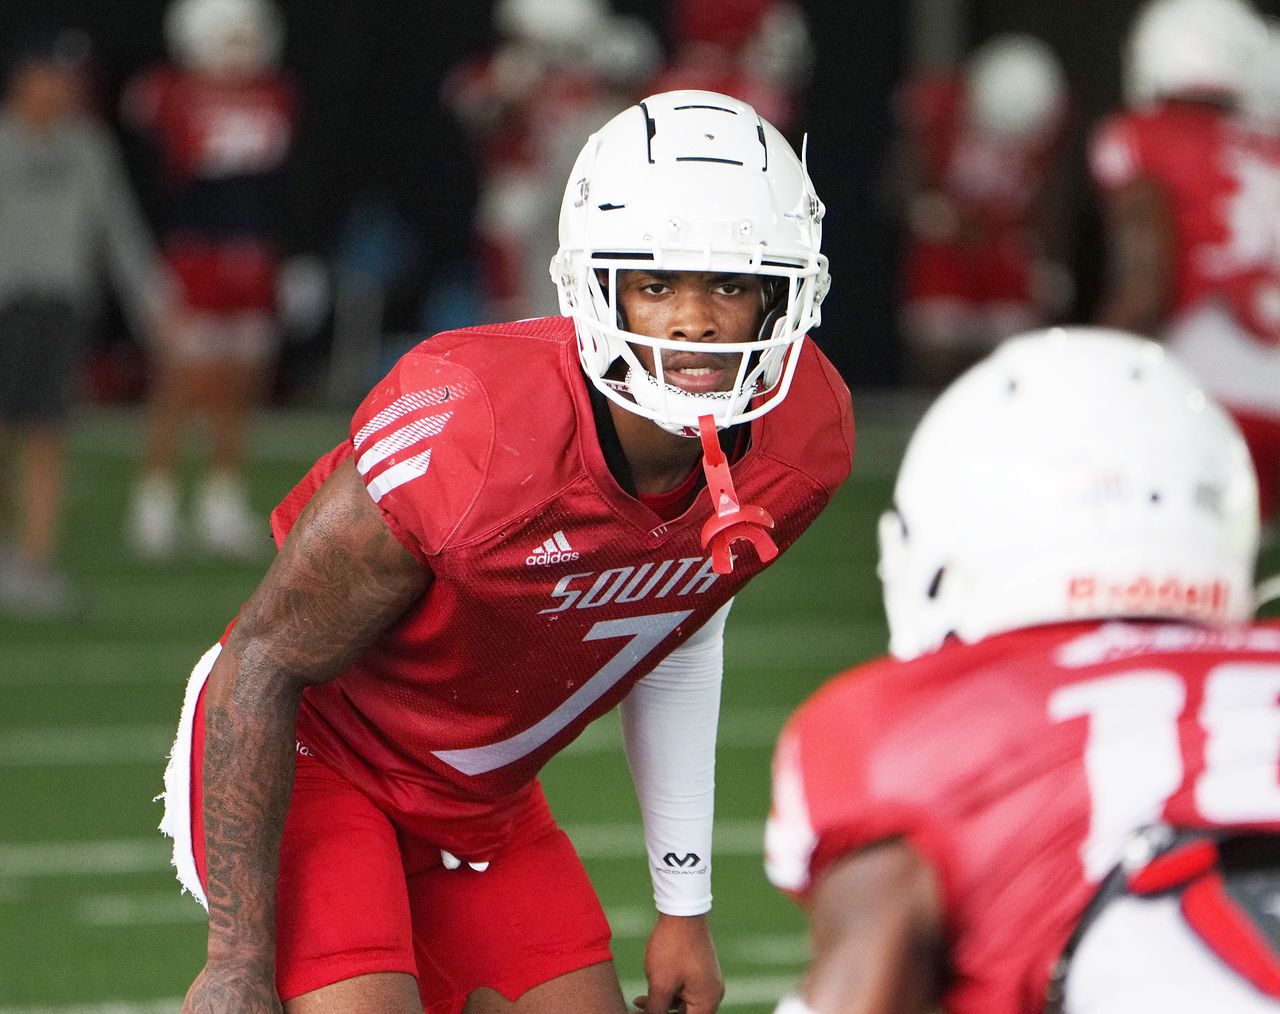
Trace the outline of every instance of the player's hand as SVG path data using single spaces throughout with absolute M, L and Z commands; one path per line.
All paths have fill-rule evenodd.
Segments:
M 182 1007 L 182 1014 L 281 1014 L 283 1009 L 277 996 L 272 975 L 252 971 L 242 966 L 217 965 L 205 965 L 188 991 Z
M 644 969 L 649 988 L 648 995 L 634 999 L 634 1005 L 649 1014 L 668 1014 L 671 1010 L 687 1014 L 712 1014 L 717 1010 L 724 995 L 724 984 L 706 916 L 683 917 L 660 914 L 646 946 Z

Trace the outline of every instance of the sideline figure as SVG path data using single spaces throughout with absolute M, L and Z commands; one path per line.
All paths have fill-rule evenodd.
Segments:
M 955 383 L 927 414 L 910 442 L 881 531 L 881 569 L 893 656 L 840 675 L 805 704 L 785 729 L 776 754 L 767 861 L 773 883 L 804 898 L 813 922 L 814 960 L 800 991 L 778 1011 L 982 1014 L 1280 1012 L 1280 962 L 1274 898 L 1280 883 L 1280 711 L 1280 623 L 1251 621 L 1258 520 L 1255 481 L 1244 442 L 1232 421 L 1158 345 L 1120 332 L 1082 327 L 1017 337 Z
M 187 996 L 184 1011 L 275 1011 L 484 1012 L 624 1012 L 604 914 L 571 844 L 551 815 L 536 776 L 544 762 L 620 701 L 628 756 L 640 801 L 658 914 L 645 959 L 648 1010 L 711 1014 L 724 990 L 708 926 L 714 755 L 725 618 L 735 592 L 814 520 L 850 471 L 853 420 L 846 386 L 806 336 L 830 281 L 819 247 L 823 207 L 799 158 L 747 104 L 713 92 L 657 94 L 617 115 L 587 142 L 567 182 L 553 272 L 565 315 L 438 334 L 405 355 L 356 412 L 348 439 L 323 458 L 272 515 L 280 553 L 234 625 L 193 673 L 166 782 L 166 823 L 184 884 L 210 908 L 208 962 Z
M 0 284 L 0 506 L 0 519 L 14 518 L 14 530 L 0 532 L 0 613 L 29 617 L 57 617 L 76 613 L 87 603 L 59 566 L 66 488 L 68 423 L 104 275 L 109 275 L 135 335 L 161 338 L 175 317 L 175 285 L 156 252 L 129 184 L 120 151 L 109 131 L 87 111 L 86 74 L 90 58 L 89 39 L 83 32 L 49 20 L 25 26 L 3 59 L 4 95 L 0 110 Z

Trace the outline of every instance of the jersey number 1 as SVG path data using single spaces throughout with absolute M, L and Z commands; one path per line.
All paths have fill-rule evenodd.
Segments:
M 1185 678 L 1171 670 L 1154 668 L 1068 685 L 1051 696 L 1048 707 L 1050 718 L 1059 722 L 1087 715 L 1089 722 L 1084 761 L 1092 805 L 1089 835 L 1081 854 L 1088 877 L 1098 881 L 1114 862 L 1117 844 L 1136 827 L 1159 820 L 1170 796 L 1178 789 L 1187 773 L 1178 726 L 1187 698 Z M 1195 809 L 1206 822 L 1225 825 L 1280 821 L 1280 664 L 1223 663 L 1207 672 L 1198 720 L 1205 737 L 1203 768 L 1192 776 Z

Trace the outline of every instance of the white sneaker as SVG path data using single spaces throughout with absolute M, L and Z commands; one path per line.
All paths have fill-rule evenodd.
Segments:
M 197 493 L 194 522 L 196 537 L 203 549 L 214 555 L 244 560 L 260 559 L 268 555 L 273 547 L 268 522 L 251 509 L 244 485 L 239 479 L 226 473 L 211 473 L 202 483 Z
M 54 570 L 17 561 L 9 564 L 0 571 L 0 613 L 27 619 L 68 617 L 80 612 L 84 604 L 82 598 L 63 574 Z
M 175 484 L 168 477 L 149 475 L 140 480 L 135 488 L 125 524 L 125 534 L 128 545 L 136 555 L 150 559 L 168 559 L 177 549 L 179 529 L 178 500 Z

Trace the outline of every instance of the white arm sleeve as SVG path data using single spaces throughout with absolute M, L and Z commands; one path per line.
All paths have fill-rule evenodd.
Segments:
M 731 599 L 706 624 L 636 684 L 620 707 L 627 758 L 644 820 L 646 844 L 657 909 L 664 914 L 686 916 L 703 914 L 711 908 L 711 850 L 714 801 L 716 735 L 723 670 L 723 634 Z

